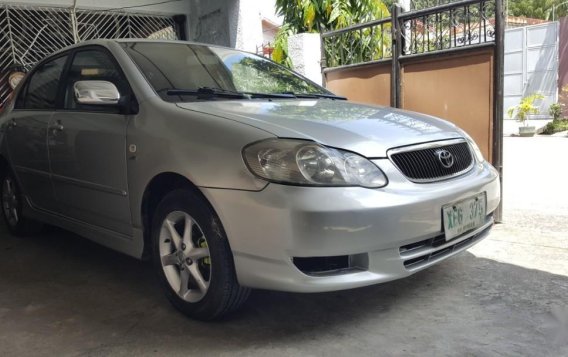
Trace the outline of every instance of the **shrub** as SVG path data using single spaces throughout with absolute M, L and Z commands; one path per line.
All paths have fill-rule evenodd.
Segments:
M 568 119 L 559 119 L 548 123 L 545 127 L 542 133 L 542 134 L 546 135 L 550 135 L 559 132 L 568 130 Z
M 561 119 L 564 105 L 560 103 L 553 103 L 555 104 L 551 104 L 549 108 L 549 113 L 553 118 L 554 121 Z

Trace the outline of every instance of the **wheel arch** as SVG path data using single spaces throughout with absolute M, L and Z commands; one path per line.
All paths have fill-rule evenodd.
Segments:
M 151 256 L 151 242 L 152 220 L 157 206 L 165 195 L 174 190 L 179 189 L 186 189 L 192 191 L 200 196 L 210 207 L 213 212 L 219 217 L 217 213 L 210 202 L 196 185 L 189 179 L 185 176 L 174 172 L 163 172 L 153 177 L 146 186 L 142 197 L 141 210 L 140 209 L 143 228 L 143 233 L 144 245 L 142 255 L 142 260 L 148 260 Z

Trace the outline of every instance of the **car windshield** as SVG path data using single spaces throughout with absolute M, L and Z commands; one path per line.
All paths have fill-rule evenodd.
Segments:
M 303 78 L 288 69 L 260 56 L 232 49 L 195 44 L 154 42 L 123 42 L 123 47 L 140 69 L 156 92 L 166 101 L 173 102 L 218 99 L 243 99 L 252 97 L 242 96 L 219 95 L 222 91 L 234 93 L 253 93 L 253 97 L 262 97 L 262 94 L 270 94 L 269 98 L 291 98 L 291 94 L 321 96 L 330 96 L 331 93 L 318 85 Z M 205 88 L 207 96 L 199 95 L 205 92 Z M 280 97 L 273 94 L 285 94 Z

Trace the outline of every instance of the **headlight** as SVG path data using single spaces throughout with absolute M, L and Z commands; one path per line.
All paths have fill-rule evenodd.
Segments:
M 388 182 L 387 178 L 379 168 L 366 158 L 353 153 L 326 147 L 313 142 L 289 139 L 269 139 L 249 145 L 243 149 L 243 159 L 252 173 L 264 179 L 274 182 L 299 185 L 320 186 L 359 186 L 371 188 L 384 187 Z

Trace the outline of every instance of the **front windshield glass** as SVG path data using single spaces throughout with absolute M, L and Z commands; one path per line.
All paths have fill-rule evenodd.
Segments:
M 138 66 L 155 90 L 164 100 L 172 102 L 197 100 L 196 95 L 175 95 L 167 94 L 168 90 L 177 89 L 194 91 L 204 87 L 237 92 L 277 94 L 281 93 L 330 94 L 327 90 L 295 74 L 291 71 L 265 58 L 245 52 L 224 48 L 193 44 L 152 42 L 124 42 L 122 46 Z

